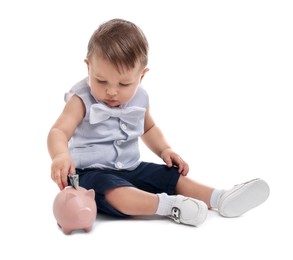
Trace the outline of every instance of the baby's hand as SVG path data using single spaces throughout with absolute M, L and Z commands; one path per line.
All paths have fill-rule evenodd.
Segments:
M 51 168 L 51 177 L 53 181 L 57 184 L 60 189 L 61 190 L 68 186 L 67 178 L 68 174 L 74 174 L 75 170 L 74 163 L 70 156 L 66 153 L 61 153 L 63 154 L 58 154 L 54 159 L 53 157 Z
M 176 153 L 171 149 L 169 148 L 167 149 L 166 149 L 162 152 L 161 157 L 168 167 L 177 166 L 178 168 L 178 172 L 183 175 L 186 176 L 189 170 L 189 167 L 187 163 Z

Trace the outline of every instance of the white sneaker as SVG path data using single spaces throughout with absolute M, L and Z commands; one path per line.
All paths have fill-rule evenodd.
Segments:
M 182 223 L 188 225 L 197 226 L 203 223 L 205 220 L 207 216 L 208 208 L 206 204 L 202 201 L 180 195 L 176 195 L 175 201 L 172 207 L 171 215 L 169 217 L 173 219 L 174 221 L 178 223 Z
M 235 185 L 232 189 L 225 192 L 220 198 L 218 208 L 219 214 L 225 217 L 237 217 L 241 215 L 251 209 L 261 204 L 268 198 L 270 191 L 268 184 L 263 180 L 258 178 L 241 184 Z

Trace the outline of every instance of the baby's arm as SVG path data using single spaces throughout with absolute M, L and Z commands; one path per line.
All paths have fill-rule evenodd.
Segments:
M 51 172 L 51 178 L 56 182 L 60 189 L 62 189 L 68 185 L 67 181 L 67 177 L 68 173 L 75 173 L 74 163 L 70 155 L 68 147 L 68 142 L 72 136 L 76 128 L 83 118 L 85 113 L 85 108 L 83 103 L 79 97 L 73 96 L 66 104 L 63 111 L 55 123 L 52 127 L 49 132 L 47 141 L 49 153 L 52 159 Z
M 149 149 L 162 159 L 166 163 L 168 167 L 172 167 L 174 165 L 178 166 L 178 171 L 183 175 L 187 175 L 189 169 L 188 165 L 178 154 L 173 151 L 171 147 L 168 143 L 159 127 L 155 123 L 150 113 L 149 106 L 146 111 L 145 120 L 145 131 L 142 137 L 143 142 L 147 145 Z

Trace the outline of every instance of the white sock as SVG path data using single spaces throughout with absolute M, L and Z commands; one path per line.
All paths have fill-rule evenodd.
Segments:
M 220 198 L 225 191 L 226 190 L 214 189 L 211 196 L 210 200 L 210 204 L 212 208 L 218 208 L 218 205 Z
M 174 195 L 168 195 L 165 193 L 160 193 L 162 194 L 157 194 L 159 201 L 157 210 L 155 214 L 157 215 L 166 216 L 171 215 L 172 206 L 173 206 L 176 196 Z

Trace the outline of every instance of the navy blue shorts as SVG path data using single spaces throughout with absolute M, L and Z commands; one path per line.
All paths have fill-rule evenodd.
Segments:
M 105 192 L 110 189 L 123 186 L 131 186 L 155 194 L 164 192 L 170 195 L 174 195 L 177 183 L 180 175 L 178 172 L 178 168 L 174 167 L 169 168 L 165 165 L 155 164 L 156 163 L 141 162 L 139 166 L 134 170 L 130 171 L 126 170 L 113 170 L 93 168 L 80 169 L 76 168 L 76 173 L 79 174 L 79 185 L 87 189 L 95 189 L 95 198 L 98 211 L 114 216 L 123 217 L 128 216 L 113 208 L 105 199 Z

